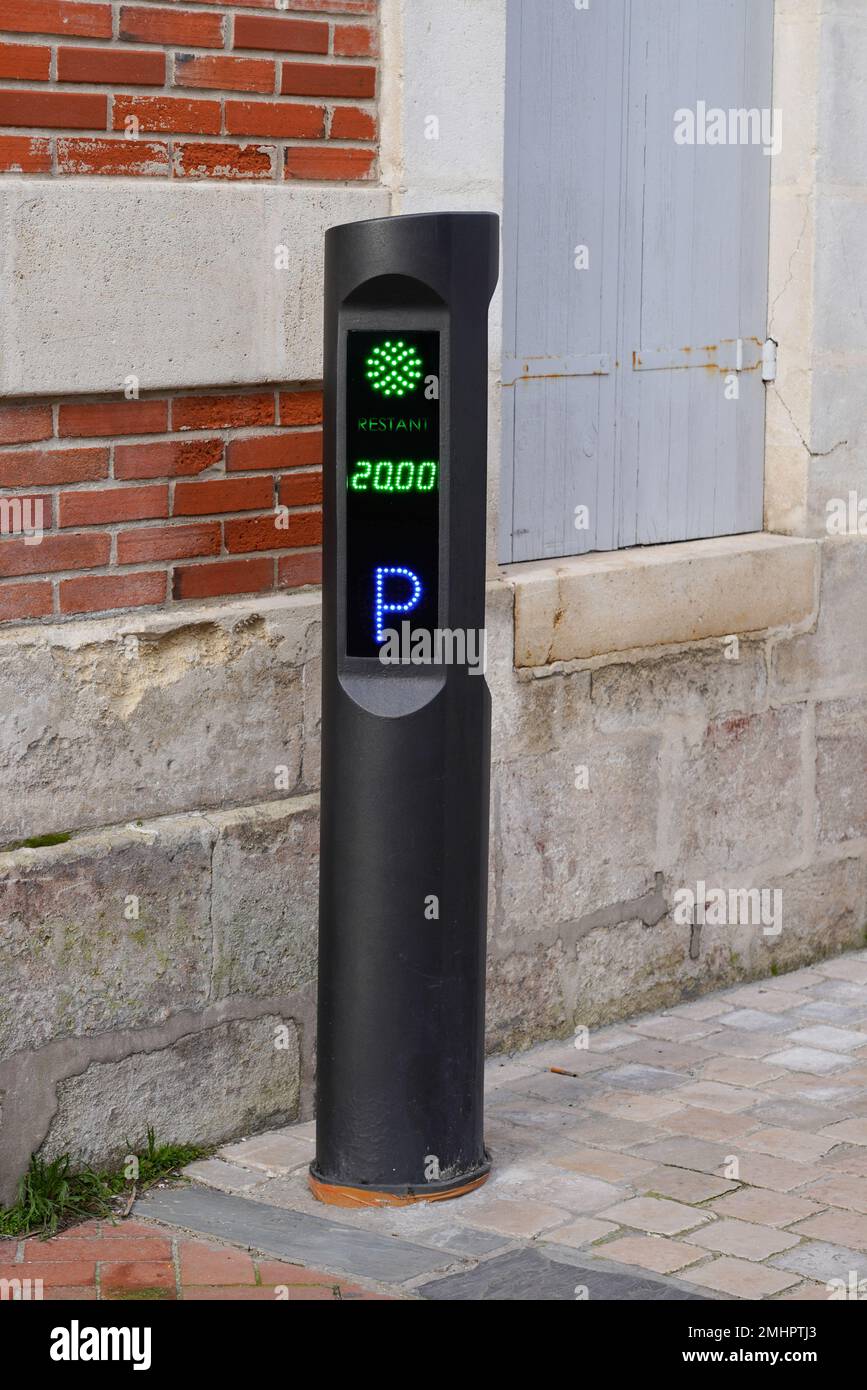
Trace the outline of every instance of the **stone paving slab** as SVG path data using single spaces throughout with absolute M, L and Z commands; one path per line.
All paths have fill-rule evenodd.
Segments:
M 312 1140 L 293 1138 L 286 1134 L 266 1134 L 226 1147 L 221 1152 L 223 1158 L 252 1169 L 274 1174 L 290 1172 L 299 1167 L 306 1168 L 314 1157 L 314 1146 Z
M 573 1142 L 578 1145 L 588 1144 L 608 1151 L 631 1152 L 633 1146 L 645 1144 L 651 1140 L 662 1137 L 662 1132 L 647 1124 L 621 1118 L 589 1114 L 577 1125 L 574 1119 L 572 1129 L 564 1129 L 561 1135 L 562 1140 Z
M 780 1047 L 780 1038 L 771 1034 L 745 1031 L 733 1028 L 714 1037 L 714 1051 L 720 1056 L 740 1057 L 744 1059 L 763 1060 Z
M 720 1023 L 725 1027 L 747 1032 L 768 1035 L 787 1032 L 790 1024 L 786 1019 L 771 1012 L 750 1008 L 736 1010 L 720 1017 Z
M 667 1199 L 652 1197 L 635 1197 L 605 1210 L 599 1214 L 604 1219 L 651 1234 L 670 1236 L 681 1234 L 713 1220 L 711 1215 L 704 1213 L 694 1206 L 690 1206 Z
M 483 1229 L 517 1237 L 533 1238 L 545 1231 L 563 1224 L 569 1214 L 567 1210 L 524 1198 L 524 1200 L 493 1199 L 480 1209 L 476 1208 L 470 1219 L 473 1225 Z
M 690 1249 L 680 1241 L 645 1235 L 626 1235 L 606 1242 L 604 1249 L 609 1259 L 661 1274 L 672 1274 L 702 1260 L 704 1252 Z
M 258 1168 L 252 1169 L 220 1159 L 203 1159 L 189 1165 L 186 1171 L 188 1177 L 207 1186 L 213 1185 L 226 1192 L 245 1192 L 257 1186 L 263 1180 L 263 1174 Z
M 851 1273 L 855 1272 L 859 1282 L 867 1276 L 867 1265 L 862 1254 L 842 1246 L 820 1241 L 809 1241 L 773 1258 L 768 1263 L 783 1271 L 793 1271 L 809 1279 L 818 1280 L 825 1283 L 837 1279 L 848 1283 Z
M 663 1068 L 637 1063 L 627 1063 L 596 1075 L 596 1082 L 610 1088 L 622 1088 L 630 1092 L 648 1092 L 667 1090 L 688 1080 L 688 1075 Z
M 701 1286 L 733 1297 L 753 1300 L 769 1297 L 791 1287 L 796 1281 L 792 1276 L 759 1264 L 751 1264 L 725 1255 L 716 1260 L 695 1270 L 686 1269 L 682 1273 L 683 1278 Z
M 867 1150 L 843 1144 L 824 1156 L 819 1166 L 824 1169 L 831 1169 L 867 1179 Z
M 859 1176 L 840 1174 L 822 1178 L 812 1186 L 804 1190 L 804 1196 L 811 1199 L 814 1206 L 821 1204 L 844 1208 L 867 1216 L 867 1184 L 864 1180 L 864 1175 Z M 805 1212 L 804 1216 L 815 1214 Z M 803 1206 L 809 1205 L 804 1201 Z
M 719 1219 L 708 1227 L 688 1233 L 683 1238 L 688 1243 L 697 1245 L 704 1249 L 758 1262 L 798 1244 L 799 1237 L 781 1230 L 732 1219 Z
M 843 1113 L 829 1106 L 790 1098 L 786 1100 L 781 1098 L 771 1100 L 754 1108 L 750 1118 L 759 1119 L 770 1128 L 777 1128 L 804 1129 L 812 1133 L 840 1120 Z
M 572 1248 L 578 1248 L 596 1243 L 605 1237 L 617 1234 L 619 1229 L 616 1223 L 594 1217 L 582 1217 L 575 1221 L 547 1232 L 544 1236 L 545 1242 L 563 1245 Z
M 646 1190 L 651 1194 L 695 1205 L 706 1202 L 710 1199 L 737 1190 L 737 1183 L 713 1175 L 684 1168 L 664 1166 L 653 1167 L 643 1180 Z
M 785 1227 L 816 1213 L 823 1208 L 820 1202 L 809 1200 L 801 1196 L 795 1197 L 758 1188 L 744 1187 L 710 1203 L 708 1209 L 719 1217 L 730 1218 L 769 1227 Z

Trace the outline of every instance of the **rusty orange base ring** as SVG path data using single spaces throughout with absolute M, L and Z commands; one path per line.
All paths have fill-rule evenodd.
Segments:
M 400 1194 L 371 1188 L 361 1188 L 328 1183 L 316 1178 L 312 1172 L 308 1173 L 308 1182 L 313 1196 L 321 1202 L 345 1208 L 364 1207 L 388 1207 L 408 1205 L 413 1203 L 446 1200 L 458 1197 L 477 1189 L 488 1179 L 489 1169 L 480 1175 L 453 1187 L 431 1191 L 419 1190 Z

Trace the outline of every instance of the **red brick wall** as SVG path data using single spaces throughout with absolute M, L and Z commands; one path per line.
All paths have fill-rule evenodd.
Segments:
M 136 401 L 114 397 L 0 402 L 0 623 L 39 621 L 137 607 L 157 607 L 320 582 L 321 399 L 317 387 L 225 389 L 216 384 L 209 392 L 154 392 Z M 359 180 L 374 177 L 377 146 L 377 0 L 259 0 L 0 0 L 0 176 L 140 175 L 155 178 Z M 21 534 L 21 523 L 33 522 L 38 500 L 44 533 L 40 540 Z
M 180 602 L 295 587 L 320 582 L 321 500 L 321 394 L 316 387 L 268 387 L 242 390 L 152 395 L 129 401 L 112 397 L 0 404 L 0 538 L 0 622 L 42 620 L 135 607 L 168 607 Z M 14 501 L 42 502 L 43 537 L 35 544 L 20 534 L 19 515 L 10 505 Z
M 358 180 L 372 177 L 375 167 L 377 62 L 376 0 L 289 0 L 286 11 L 263 0 L 237 0 L 231 4 L 183 0 L 0 0 L 0 172 L 34 175 L 130 175 L 165 178 Z

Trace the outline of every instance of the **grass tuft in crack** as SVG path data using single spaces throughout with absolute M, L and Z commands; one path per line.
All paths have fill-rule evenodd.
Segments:
M 0 846 L 0 853 L 12 852 L 24 848 L 41 848 L 54 846 L 66 843 L 71 839 L 71 832 L 55 832 L 35 836 Z
M 146 1147 L 137 1152 L 130 1147 L 130 1157 L 121 1168 L 97 1171 L 88 1168 L 73 1173 L 68 1153 L 50 1161 L 33 1154 L 27 1173 L 20 1180 L 16 1202 L 8 1208 L 0 1208 L 0 1239 L 39 1235 L 48 1236 L 81 1220 L 119 1215 L 136 1194 L 159 1180 L 176 1174 L 179 1169 L 210 1151 L 199 1146 L 178 1144 L 157 1145 L 153 1128 L 148 1127 Z M 133 1180 L 127 1175 L 131 1168 L 138 1174 Z

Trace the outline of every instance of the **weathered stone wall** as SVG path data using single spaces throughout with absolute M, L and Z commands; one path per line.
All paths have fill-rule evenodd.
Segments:
M 318 596 L 248 599 L 184 615 L 163 613 L 28 630 L 0 637 L 1 800 L 6 840 L 73 831 L 62 844 L 0 852 L 0 1172 L 5 1196 L 34 1150 L 96 1162 L 120 1156 L 153 1125 L 162 1139 L 213 1141 L 311 1113 L 316 932 L 319 645 Z M 841 633 L 867 592 L 867 551 L 857 543 L 824 541 L 819 605 L 797 629 L 777 628 L 741 641 L 737 661 L 719 639 L 536 668 L 514 668 L 514 578 L 489 585 L 489 674 L 494 708 L 488 1030 L 490 1048 L 512 1047 L 674 1002 L 725 983 L 788 969 L 863 941 L 867 910 L 867 781 L 863 777 L 867 675 L 864 643 L 842 643 Z M 674 920 L 675 893 L 701 879 L 710 887 L 781 889 L 784 929 L 770 937 L 756 924 L 696 927 Z
M 857 540 L 820 543 L 821 583 L 817 610 L 805 631 L 780 630 L 739 640 L 737 660 L 727 639 L 498 675 L 493 685 L 498 722 L 492 804 L 492 874 L 489 1037 L 496 1045 L 511 1045 L 652 1009 L 724 983 L 786 970 L 865 941 L 867 908 L 867 642 L 846 640 L 867 597 L 867 548 Z M 760 924 L 694 925 L 675 921 L 676 893 L 702 883 L 709 889 L 779 889 L 783 930 L 773 935 Z

